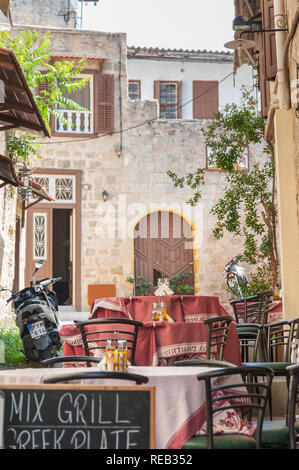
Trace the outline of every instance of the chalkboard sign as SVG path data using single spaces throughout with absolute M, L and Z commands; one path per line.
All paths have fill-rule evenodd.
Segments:
M 154 448 L 154 416 L 155 388 L 139 386 L 131 387 L 121 387 L 70 385 L 8 386 L 0 385 L 0 441 L 2 449 L 142 449 Z

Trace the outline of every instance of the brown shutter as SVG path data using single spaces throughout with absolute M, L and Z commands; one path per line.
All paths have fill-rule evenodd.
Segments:
M 158 111 L 160 116 L 160 81 L 154 81 L 154 99 L 157 99 L 159 102 L 159 109 Z
M 182 85 L 182 81 L 178 81 L 180 82 L 177 82 L 177 117 L 178 119 L 182 119 Z
M 210 119 L 214 117 L 214 114 L 218 112 L 219 102 L 219 87 L 217 81 L 193 81 L 193 119 Z
M 276 53 L 275 32 L 268 32 L 263 34 L 263 43 L 265 66 L 265 79 L 274 79 L 276 75 L 277 71 L 277 58 Z M 262 0 L 262 13 L 263 29 L 275 29 L 274 10 L 274 0 Z
M 261 51 L 260 56 L 260 69 L 259 78 L 260 82 L 261 104 L 261 114 L 263 118 L 267 117 L 269 107 L 271 98 L 270 91 L 270 87 L 269 80 L 266 79 L 265 71 L 266 67 L 266 65 L 264 61 L 264 53 L 265 52 Z
M 38 83 L 36 90 L 36 92 L 38 95 L 41 94 L 41 91 L 46 90 L 47 90 L 47 81 L 46 81 L 42 83 Z M 55 131 L 55 117 L 52 115 L 50 115 L 49 122 L 49 126 L 52 133 Z M 45 73 L 47 72 L 42 72 Z
M 112 133 L 114 130 L 114 76 L 112 75 L 96 73 L 94 79 L 95 77 L 95 83 L 94 87 L 95 93 L 94 110 L 95 108 L 94 123 L 94 131 L 96 134 L 101 133 Z

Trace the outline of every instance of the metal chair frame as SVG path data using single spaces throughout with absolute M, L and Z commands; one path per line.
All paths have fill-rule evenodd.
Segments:
M 289 427 L 290 435 L 290 449 L 297 449 L 297 443 L 299 436 L 299 434 L 297 438 L 297 433 L 295 425 L 297 420 L 296 410 L 299 405 L 299 364 L 288 366 L 287 370 L 289 377 L 290 382 L 288 400 L 288 407 L 287 422 Z
M 81 333 L 83 345 L 86 356 L 90 356 L 90 353 L 95 350 L 105 350 L 107 339 L 115 339 L 114 335 L 116 332 L 120 340 L 121 334 L 125 335 L 128 345 L 128 350 L 130 351 L 130 355 L 129 359 L 132 365 L 134 364 L 136 345 L 139 327 L 143 327 L 143 323 L 134 320 L 119 318 L 98 318 L 76 323 L 76 326 Z M 123 330 L 118 328 L 103 329 L 87 332 L 87 327 L 94 325 L 107 325 L 131 325 L 134 327 L 132 331 Z M 108 334 L 112 336 L 105 336 L 104 338 L 100 336 L 107 335 Z M 94 339 L 87 339 L 92 335 Z M 92 342 L 93 346 L 89 346 Z M 96 347 L 93 343 L 97 343 Z M 96 334 L 98 337 L 94 338 Z
M 214 449 L 213 420 L 213 414 L 219 411 L 236 408 L 241 409 L 251 422 L 254 411 L 257 415 L 257 425 L 255 434 L 256 446 L 257 450 L 261 448 L 262 428 L 266 406 L 274 374 L 270 368 L 264 367 L 246 367 L 242 367 L 224 368 L 220 370 L 215 370 L 198 374 L 197 379 L 205 382 L 206 400 L 207 432 L 207 445 L 208 449 Z M 242 379 L 237 383 L 224 383 L 217 380 L 233 375 L 240 375 Z M 228 401 L 233 398 L 239 404 L 221 405 L 216 402 Z M 216 392 L 223 389 L 224 394 L 219 397 L 213 396 L 213 392 Z M 235 389 L 236 394 L 231 393 L 231 388 Z M 245 402 L 243 401 L 245 397 L 249 399 Z M 231 434 L 232 443 L 234 438 Z M 228 393 L 225 389 L 229 389 Z
M 267 291 L 252 296 L 240 298 L 232 301 L 230 303 L 233 307 L 236 323 L 240 324 L 245 323 L 257 323 L 261 325 L 267 324 L 268 318 L 269 306 L 273 298 L 273 291 Z M 240 320 L 244 320 L 241 323 Z
M 54 376 L 50 377 L 44 379 L 43 384 L 51 384 L 63 382 L 68 381 L 90 379 L 113 379 L 120 380 L 133 381 L 139 385 L 143 384 L 148 383 L 148 377 L 142 375 L 125 372 L 96 371 L 79 371 L 81 372 Z
M 204 320 L 204 324 L 208 327 L 207 346 L 206 355 L 206 359 L 211 359 L 212 354 L 214 354 L 213 347 L 217 349 L 217 358 L 212 359 L 223 360 L 224 350 L 227 340 L 229 329 L 230 324 L 234 319 L 230 316 L 214 316 L 216 317 L 211 317 Z

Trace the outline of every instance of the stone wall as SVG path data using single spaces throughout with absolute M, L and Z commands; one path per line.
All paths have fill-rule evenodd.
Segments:
M 221 301 L 227 301 L 226 286 L 222 274 L 225 263 L 242 250 L 240 240 L 228 236 L 217 242 L 212 236 L 213 219 L 209 213 L 224 187 L 224 175 L 217 171 L 210 171 L 206 177 L 202 200 L 195 210 L 185 204 L 191 195 L 187 189 L 181 190 L 174 188 L 166 173 L 169 169 L 184 174 L 206 164 L 206 149 L 201 131 L 206 121 L 192 120 L 158 120 L 158 101 L 130 101 L 127 94 L 127 78 L 126 35 L 59 29 L 52 29 L 53 40 L 56 45 L 56 53 L 108 58 L 103 67 L 103 73 L 113 74 L 115 78 L 115 134 L 91 140 L 81 140 L 77 134 L 72 137 L 53 137 L 51 142 L 64 142 L 52 145 L 48 140 L 40 149 L 44 160 L 35 162 L 35 166 L 56 169 L 82 169 L 82 197 L 81 270 L 82 310 L 88 310 L 87 291 L 89 284 L 115 284 L 118 296 L 130 294 L 132 287 L 126 280 L 133 272 L 134 227 L 138 221 L 150 211 L 163 210 L 172 210 L 186 218 L 195 228 L 194 259 L 196 294 L 218 295 Z M 89 59 L 86 68 L 97 68 L 98 60 Z M 109 193 L 108 200 L 103 202 L 102 195 L 103 189 Z M 47 28 L 40 28 L 41 34 Z M 255 154 L 261 151 L 252 149 Z
M 10 0 L 10 5 L 13 23 L 15 25 L 20 24 L 25 25 L 48 26 L 66 28 L 71 28 L 76 27 L 76 10 L 78 6 L 77 0 Z

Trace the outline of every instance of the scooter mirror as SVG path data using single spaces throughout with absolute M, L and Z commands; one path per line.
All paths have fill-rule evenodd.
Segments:
M 36 263 L 35 264 L 36 270 L 40 269 L 44 264 L 44 260 L 42 260 Z

